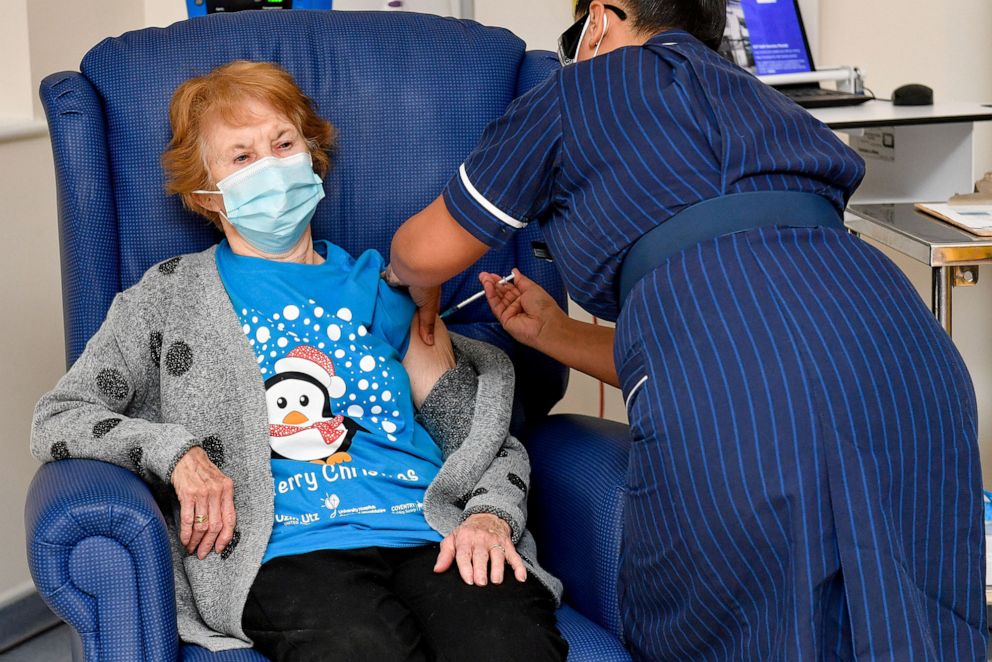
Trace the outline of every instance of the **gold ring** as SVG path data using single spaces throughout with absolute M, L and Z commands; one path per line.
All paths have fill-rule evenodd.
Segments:
M 500 544 L 495 544 L 490 547 L 490 552 L 495 549 L 500 549 L 504 554 L 506 550 L 501 544 Z
M 197 515 L 195 518 L 195 522 L 198 524 L 202 524 L 207 522 L 207 517 L 203 515 Z

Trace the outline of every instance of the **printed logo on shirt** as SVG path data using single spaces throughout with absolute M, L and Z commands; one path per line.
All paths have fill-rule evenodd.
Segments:
M 283 515 L 276 513 L 275 516 L 275 523 L 286 526 L 309 525 L 320 521 L 320 513 L 305 513 L 299 516 L 289 515 Z
M 340 498 L 335 494 L 331 494 L 329 495 L 325 495 L 323 502 L 323 506 L 330 511 L 329 517 L 333 519 L 333 518 L 337 517 L 337 508 L 340 504 Z
M 423 513 L 423 502 L 417 501 L 418 502 L 413 502 L 402 504 L 392 506 L 391 511 L 394 514 L 402 514 Z

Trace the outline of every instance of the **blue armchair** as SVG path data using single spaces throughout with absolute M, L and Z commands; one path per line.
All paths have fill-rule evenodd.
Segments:
M 327 196 L 314 219 L 315 233 L 355 253 L 372 246 L 387 255 L 391 237 L 398 225 L 436 197 L 492 119 L 559 65 L 550 53 L 525 51 L 523 43 L 511 33 L 467 22 L 415 14 L 293 11 L 217 15 L 104 40 L 85 56 L 78 71 L 49 75 L 40 86 L 53 144 L 58 188 L 67 363 L 72 364 L 101 323 L 114 294 L 134 284 L 149 266 L 173 255 L 208 248 L 220 235 L 164 193 L 160 156 L 169 138 L 167 104 L 178 83 L 234 59 L 269 60 L 285 66 L 341 134 L 325 184 Z M 78 633 L 82 655 L 92 660 L 264 660 L 252 650 L 216 654 L 178 641 L 171 565 L 163 518 L 147 485 L 136 476 L 113 465 L 76 458 L 43 465 L 31 485 L 26 507 L 29 565 L 40 594 Z M 546 416 L 568 384 L 564 367 L 510 340 L 482 304 L 452 319 L 452 330 L 494 343 L 508 352 L 516 367 L 518 388 L 512 429 L 528 444 L 533 464 L 532 526 L 541 548 L 541 564 L 564 580 L 567 600 L 557 616 L 571 648 L 570 660 L 627 660 L 617 604 L 616 583 L 627 445 L 626 426 L 575 416 Z M 534 225 L 445 288 L 445 306 L 477 290 L 477 269 L 504 273 L 518 265 L 563 302 L 564 289 L 552 266 L 533 257 L 530 243 L 541 236 Z

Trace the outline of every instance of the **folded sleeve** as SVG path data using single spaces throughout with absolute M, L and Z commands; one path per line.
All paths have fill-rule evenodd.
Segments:
M 385 261 L 377 251 L 371 250 L 361 259 L 369 261 L 368 277 L 374 280 L 376 291 L 376 301 L 369 331 L 375 336 L 383 339 L 396 350 L 401 361 L 409 348 L 411 322 L 416 311 L 416 306 L 406 289 L 391 287 L 381 276 L 386 266 Z
M 530 467 L 529 457 L 523 444 L 513 436 L 507 435 L 495 456 L 491 458 L 489 464 L 476 484 L 458 502 L 463 506 L 462 521 L 475 514 L 486 513 L 498 516 L 509 524 L 513 541 L 517 542 L 525 530 L 527 518 L 527 495 L 529 487 Z M 465 442 L 469 435 L 475 415 L 478 383 L 478 374 L 456 346 L 457 365 L 441 377 L 424 402 L 418 413 L 419 419 L 441 448 L 446 459 Z
M 147 371 L 130 366 L 115 328 L 117 319 L 137 316 L 136 312 L 129 310 L 123 295 L 118 295 L 112 304 L 106 320 L 89 342 L 81 356 L 50 393 L 43 395 L 34 411 L 31 435 L 31 450 L 36 459 L 45 462 L 74 457 L 101 460 L 119 465 L 147 478 L 157 478 L 166 483 L 170 482 L 173 469 L 185 453 L 200 442 L 182 426 L 155 422 L 129 416 L 145 398 L 158 396 L 148 392 L 158 384 L 149 384 Z
M 525 531 L 527 519 L 527 500 L 530 476 L 530 462 L 526 449 L 520 441 L 511 435 L 507 435 L 502 447 L 476 486 L 466 504 L 462 517 L 462 521 L 475 514 L 486 513 L 496 515 L 508 523 L 511 529 L 511 537 L 514 544 L 518 542 Z
M 445 188 L 443 195 L 448 210 L 454 219 L 478 239 L 491 247 L 496 248 L 506 243 L 514 231 L 543 216 L 552 204 L 559 164 L 562 128 L 560 106 L 559 77 L 553 74 L 546 81 L 512 103 L 505 114 L 487 127 L 480 142 Z
M 442 450 L 445 459 L 461 446 L 469 434 L 474 416 L 478 383 L 478 376 L 473 367 L 466 361 L 458 348 L 454 347 L 456 362 L 455 367 L 447 371 L 438 379 L 418 411 L 418 419 Z

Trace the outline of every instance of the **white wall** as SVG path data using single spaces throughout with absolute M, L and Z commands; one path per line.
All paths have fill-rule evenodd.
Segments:
M 42 393 L 49 389 L 64 370 L 64 363 L 59 261 L 53 167 L 47 136 L 0 144 L 0 198 L 3 202 L 4 258 L 0 263 L 0 282 L 4 283 L 0 297 L 5 314 L 0 329 L 0 362 L 4 377 L 0 392 L 0 417 L 5 423 L 0 430 L 0 445 L 3 449 L 0 489 L 0 529 L 3 533 L 3 543 L 0 547 L 0 603 L 30 585 L 26 565 L 23 526 L 24 494 L 37 466 L 27 449 L 32 408 Z
M 945 0 L 937 3 L 927 0 L 820 0 L 819 9 L 822 61 L 834 64 L 853 64 L 864 68 L 868 86 L 880 97 L 889 98 L 896 87 L 908 83 L 924 83 L 934 88 L 936 101 L 981 101 L 992 104 L 992 4 L 987 0 Z M 981 173 L 992 169 L 992 126 L 980 126 L 975 165 Z
M 36 111 L 40 117 L 43 113 L 37 91 L 41 80 L 48 74 L 64 70 L 78 70 L 81 58 L 92 46 L 105 37 L 118 35 L 126 31 L 144 27 L 142 3 L 131 0 L 115 0 L 66 2 L 62 0 L 28 0 L 28 13 L 32 87 Z
M 56 198 L 51 148 L 46 134 L 13 138 L 11 128 L 21 128 L 42 114 L 37 88 L 44 75 L 66 69 L 77 70 L 82 55 L 102 38 L 144 26 L 141 4 L 128 0 L 82 0 L 74 2 L 59 0 L 3 0 L 0 4 L 0 53 L 10 65 L 0 72 L 0 195 L 3 210 L 3 258 L 0 262 L 0 308 L 6 313 L 0 326 L 0 363 L 5 378 L 0 386 L 0 419 L 6 423 L 0 430 L 0 448 L 4 449 L 0 472 L 0 523 L 4 544 L 0 546 L 0 606 L 32 587 L 26 563 L 23 521 L 24 496 L 37 465 L 28 452 L 29 422 L 35 402 L 64 373 L 64 358 Z
M 573 23 L 571 0 L 539 0 L 535 1 L 519 0 L 475 0 L 475 20 L 486 25 L 502 26 L 511 29 L 527 43 L 529 49 L 539 49 L 557 52 L 557 41 L 560 34 Z
M 5 0 L 8 4 L 0 21 L 0 60 L 6 64 L 0 68 L 0 90 L 4 90 L 0 97 L 0 118 L 23 118 L 32 114 L 32 99 L 30 81 L 28 26 L 28 18 L 26 0 Z

